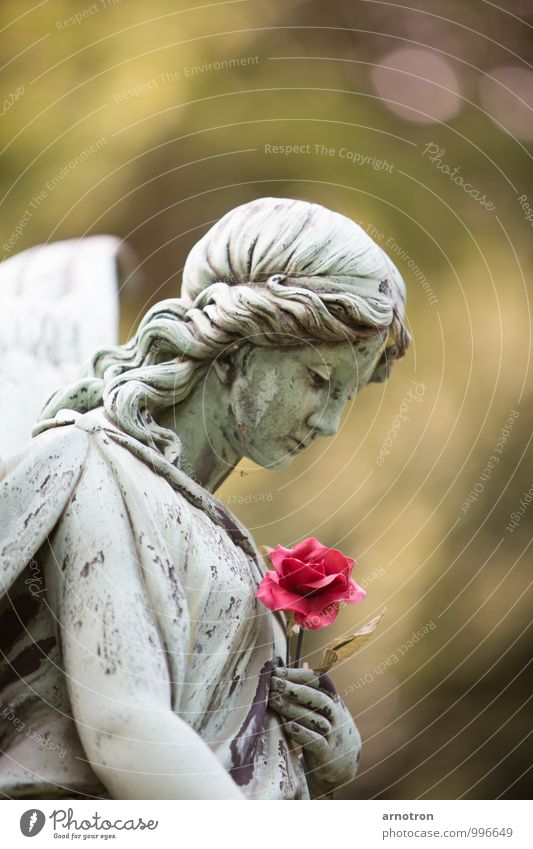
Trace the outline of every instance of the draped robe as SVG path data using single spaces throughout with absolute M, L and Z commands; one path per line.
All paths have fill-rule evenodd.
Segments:
M 0 792 L 9 798 L 110 798 L 92 768 L 83 746 L 84 728 L 78 717 L 80 700 L 89 699 L 94 675 L 105 682 L 105 697 L 128 691 L 128 681 L 136 680 L 137 686 L 169 688 L 170 709 L 192 727 L 249 799 L 284 799 L 309 798 L 303 765 L 284 735 L 281 720 L 267 705 L 271 669 L 285 663 L 286 641 L 282 616 L 263 608 L 254 596 L 266 568 L 249 534 L 220 502 L 155 451 L 120 431 L 100 408 L 83 415 L 65 410 L 0 470 Z M 157 670 L 157 680 L 142 679 L 146 657 Z

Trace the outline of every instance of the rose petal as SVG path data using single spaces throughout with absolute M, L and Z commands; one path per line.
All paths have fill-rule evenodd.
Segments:
M 276 575 L 271 576 L 268 573 L 263 579 L 255 596 L 260 599 L 265 606 L 274 611 L 279 610 L 289 610 L 298 611 L 305 614 L 309 611 L 309 603 L 305 598 L 298 594 L 289 591 L 279 586 Z
M 346 588 L 346 581 L 342 575 L 327 575 L 315 581 L 307 581 L 304 588 L 314 590 L 329 586 L 334 583 L 339 585 L 339 592 L 344 592 Z
M 330 550 L 315 538 L 311 537 L 300 542 L 291 550 L 291 556 L 296 557 L 301 560 L 307 562 L 318 559 L 320 557 L 326 552 Z
M 330 605 L 330 606 L 321 611 L 315 611 L 303 616 L 299 614 L 295 614 L 295 623 L 308 630 L 316 630 L 327 626 L 333 623 L 337 617 L 339 610 L 339 605 Z
M 324 572 L 295 558 L 291 557 L 285 559 L 281 562 L 279 572 L 280 578 L 284 581 L 286 586 L 297 591 L 299 587 L 307 585 L 309 582 L 322 579 L 324 576 Z
M 344 600 L 347 593 L 347 589 L 339 590 L 335 588 L 331 589 L 328 588 L 315 596 L 311 596 L 309 599 L 313 612 L 319 611 L 333 604 L 337 604 L 339 601 Z
M 292 550 L 284 548 L 284 547 L 278 544 L 274 550 L 270 551 L 269 556 L 270 559 L 273 564 L 276 571 L 280 571 L 279 570 L 284 559 L 289 558 L 293 556 Z
M 366 597 L 366 591 L 360 586 L 352 579 L 350 578 L 346 596 L 345 595 L 344 600 L 348 603 L 354 604 L 363 601 Z
M 306 628 L 315 629 L 324 627 L 335 620 L 339 610 L 339 602 L 357 603 L 366 597 L 366 593 L 350 576 L 356 561 L 336 549 L 327 548 L 312 536 L 289 549 L 279 545 L 268 553 L 275 570 L 266 573 L 256 595 L 271 610 L 294 611 L 296 623 Z
M 306 615 L 309 611 L 309 601 L 305 598 L 299 595 L 282 590 L 277 597 L 277 604 L 274 610 L 283 610 L 297 612 Z
M 335 549 L 329 549 L 323 559 L 323 568 L 326 574 L 337 573 L 342 573 L 348 579 L 355 564 L 355 560 L 347 557 L 339 551 Z
M 294 572 L 298 572 L 302 570 L 310 570 L 309 577 L 312 578 L 323 577 L 324 573 L 322 569 L 316 566 L 318 564 L 311 564 L 292 556 L 283 559 L 280 565 L 283 574 Z
M 258 588 L 256 595 L 266 606 L 272 609 L 275 603 L 274 598 L 275 593 L 278 586 L 278 576 L 274 573 L 268 571 L 263 578 Z

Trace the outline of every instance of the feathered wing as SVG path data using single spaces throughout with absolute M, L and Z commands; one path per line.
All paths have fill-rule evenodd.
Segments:
M 61 385 L 75 381 L 81 368 L 98 347 L 116 344 L 118 333 L 118 291 L 121 275 L 134 267 L 134 258 L 130 248 L 114 236 L 93 236 L 32 247 L 0 264 L 0 458 L 9 456 L 30 438 L 33 425 L 45 398 Z

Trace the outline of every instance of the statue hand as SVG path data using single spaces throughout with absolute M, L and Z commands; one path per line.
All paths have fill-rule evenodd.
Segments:
M 312 798 L 331 794 L 335 788 L 353 779 L 357 771 L 360 753 L 361 741 L 357 728 L 348 710 L 339 697 L 329 676 L 317 673 L 310 669 L 294 669 L 286 667 L 278 667 L 272 672 L 269 702 L 269 707 L 285 720 L 284 730 L 289 739 L 302 747 L 309 788 Z

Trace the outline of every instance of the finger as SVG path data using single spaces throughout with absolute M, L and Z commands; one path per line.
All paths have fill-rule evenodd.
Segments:
M 295 684 L 286 679 L 271 677 L 270 688 L 272 692 L 281 693 L 305 708 L 322 713 L 329 720 L 333 721 L 333 710 L 331 697 L 318 690 L 306 685 Z
M 288 667 L 278 667 L 273 670 L 272 675 L 275 675 L 286 680 L 288 679 L 294 683 L 305 684 L 309 686 L 312 686 L 318 689 L 319 685 L 319 675 L 311 669 L 295 669 Z
M 323 735 L 328 735 L 331 730 L 331 725 L 326 718 L 319 714 L 302 707 L 290 701 L 285 697 L 278 694 L 272 694 L 269 700 L 269 705 L 284 718 L 288 720 L 296 720 L 302 725 L 311 730 L 314 730 Z
M 338 698 L 337 692 L 332 680 L 326 673 L 318 673 L 311 669 L 295 669 L 288 667 L 279 667 L 273 670 L 272 674 L 280 678 L 299 684 L 304 684 L 321 690 L 327 693 L 333 698 Z
M 327 742 L 322 735 L 312 730 L 305 727 L 299 723 L 292 721 L 285 726 L 285 731 L 288 737 L 301 746 L 306 753 L 310 753 L 319 757 L 323 757 L 327 754 L 328 746 Z
M 323 691 L 327 692 L 330 696 L 336 700 L 338 700 L 338 695 L 334 684 L 331 678 L 325 673 L 321 673 L 319 676 L 319 688 Z

